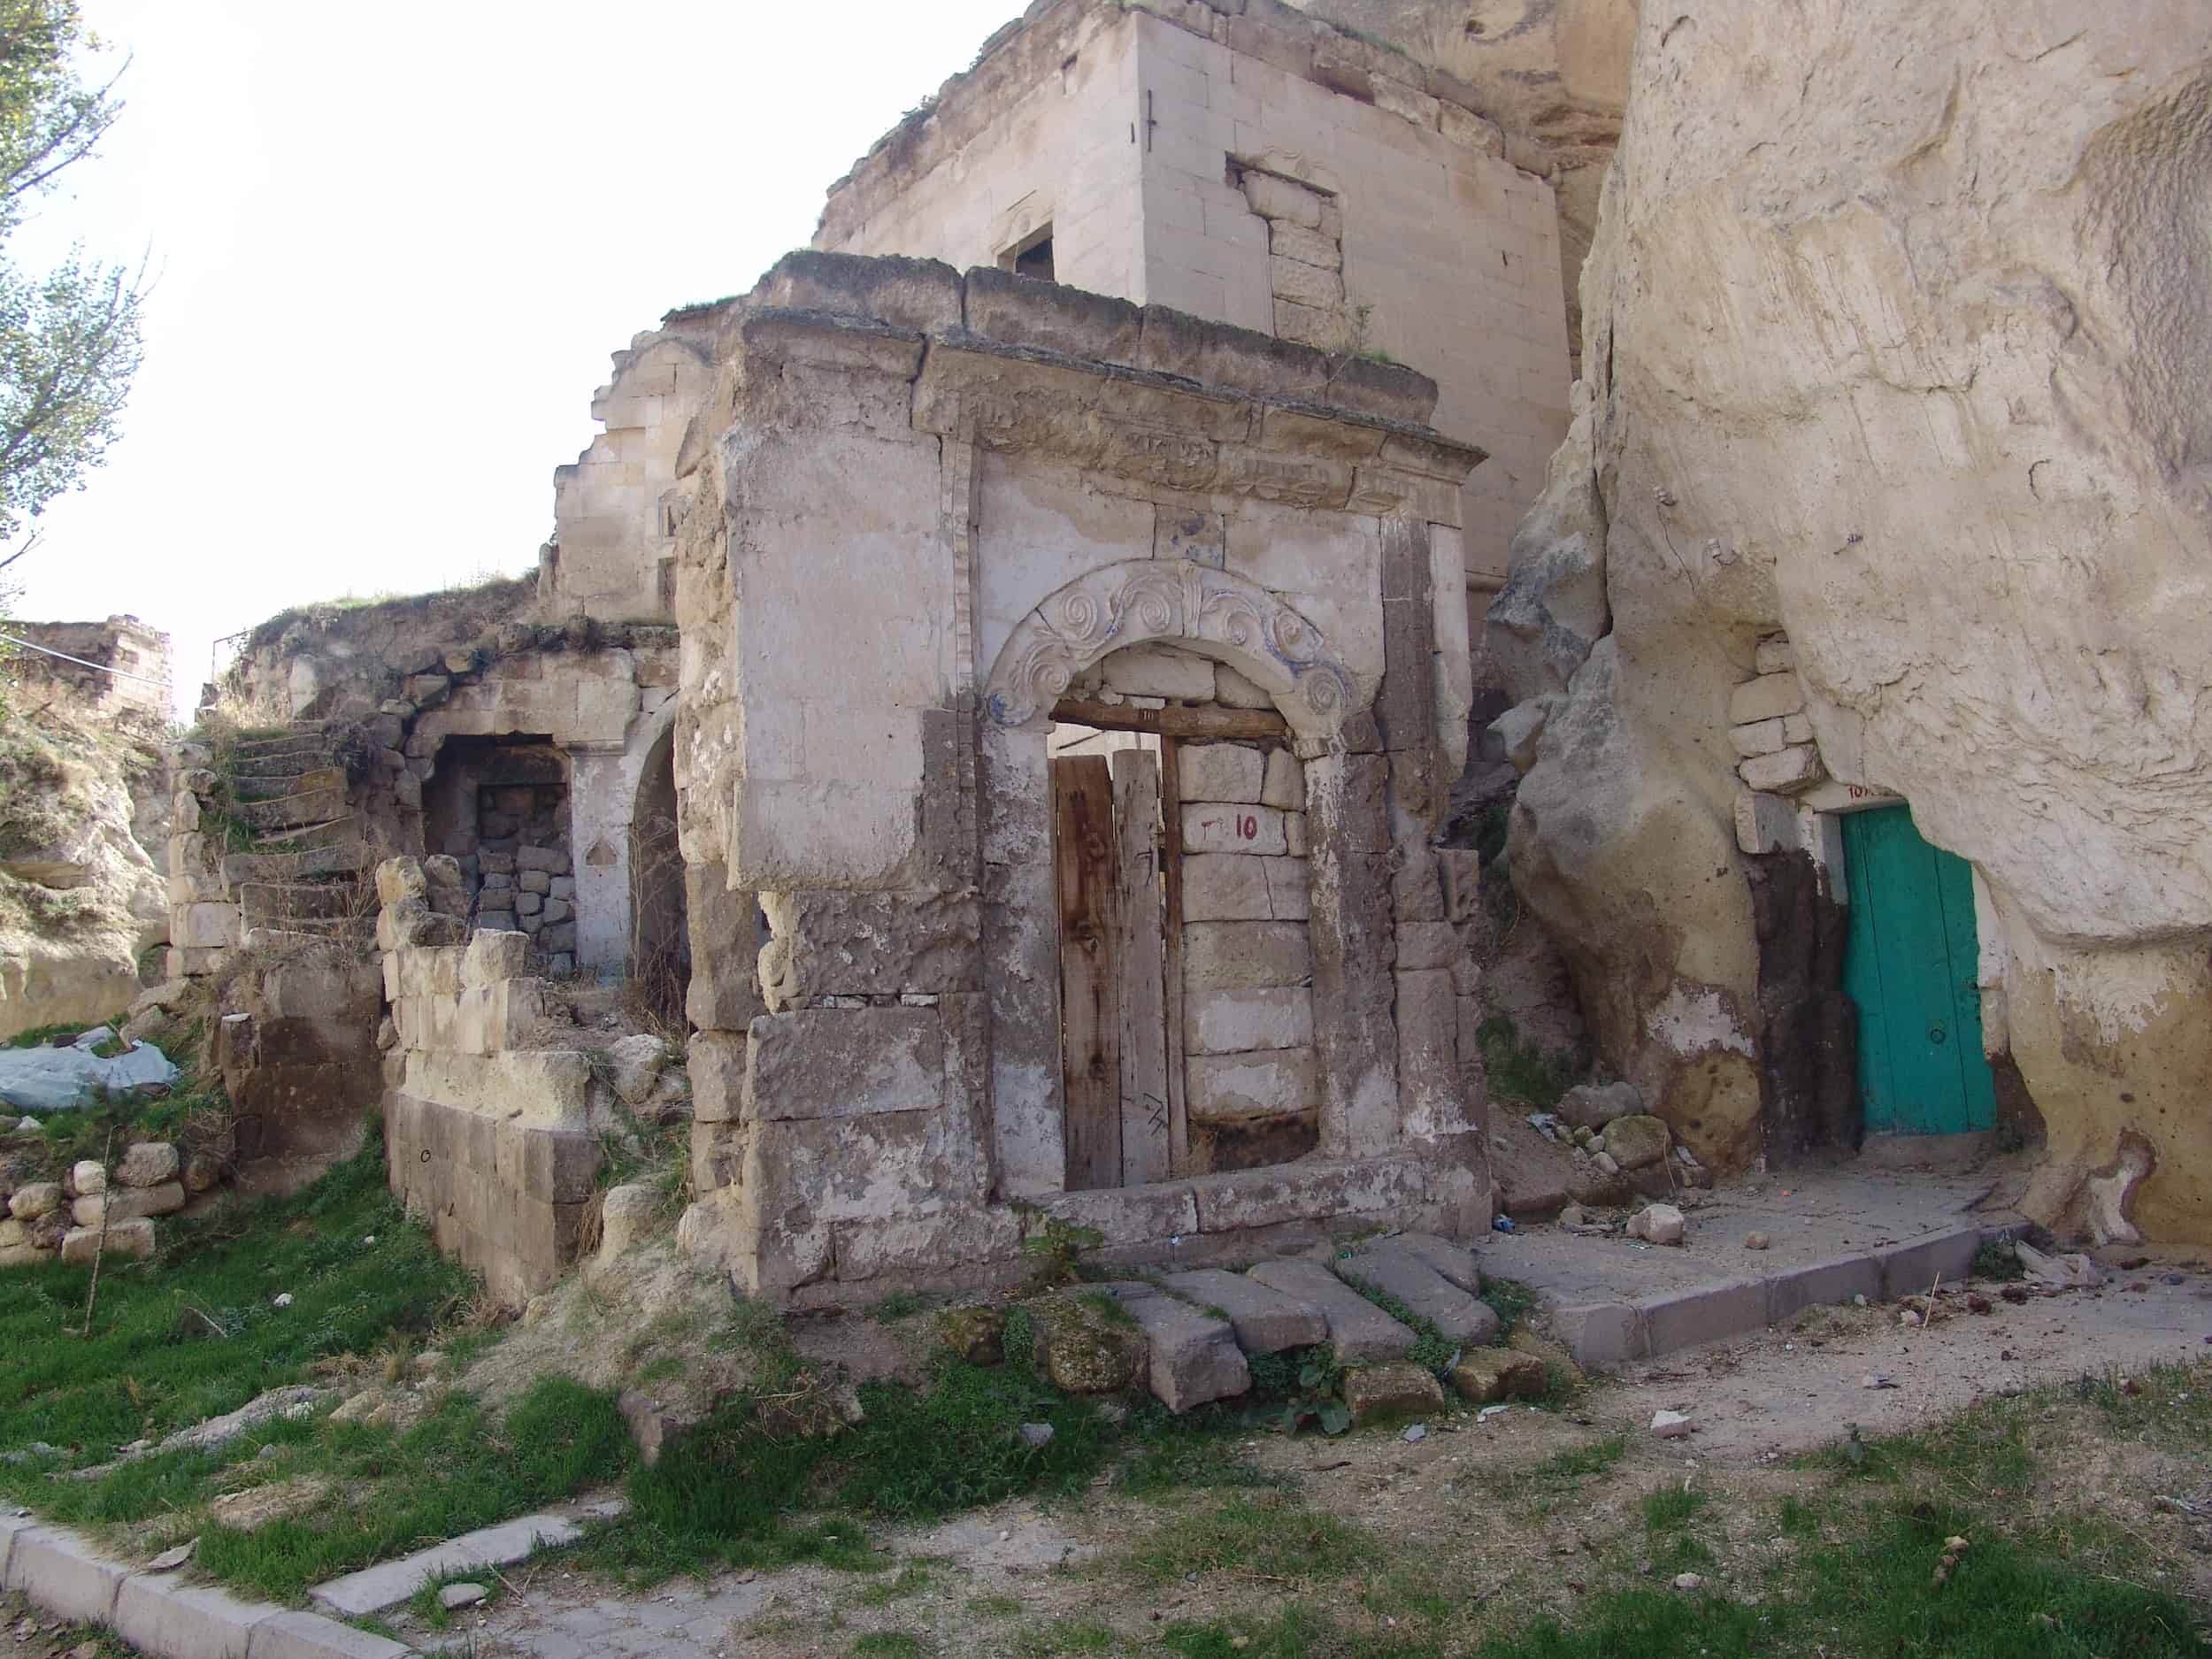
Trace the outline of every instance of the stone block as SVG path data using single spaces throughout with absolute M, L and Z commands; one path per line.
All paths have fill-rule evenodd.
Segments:
M 1336 272 L 1341 269 L 1342 252 L 1340 239 L 1288 219 L 1278 219 L 1269 223 L 1269 249 L 1271 256 Z
M 1258 749 L 1237 743 L 1187 741 L 1178 746 L 1179 790 L 1185 804 L 1208 803 L 1256 804 L 1261 802 L 1268 760 Z
M 1738 792 L 1733 803 L 1733 819 L 1740 849 L 1748 855 L 1758 856 L 1794 849 L 1800 844 L 1796 804 L 1782 795 L 1745 789 Z
M 522 978 L 527 965 L 528 937 L 519 933 L 479 930 L 474 933 L 463 952 L 459 967 L 459 985 L 465 988 L 478 988 Z
M 971 269 L 964 279 L 966 326 L 972 334 L 1085 359 L 1134 365 L 1141 334 L 1142 311 L 1133 303 L 1064 285 L 1023 278 L 988 266 Z
M 34 1601 L 42 1613 L 77 1624 L 111 1625 L 115 1602 L 128 1569 L 97 1554 L 89 1542 L 59 1527 L 33 1527 L 15 1532 L 6 1557 L 4 1587 Z
M 1586 1370 L 1604 1369 L 1648 1354 L 1641 1314 L 1635 1305 L 1625 1301 L 1567 1304 L 1552 1310 L 1552 1333 L 1567 1349 L 1577 1364 Z
M 280 1610 L 274 1604 L 244 1602 L 211 1586 L 183 1584 L 168 1576 L 141 1575 L 126 1578 L 118 1594 L 113 1619 L 115 1632 L 140 1651 L 174 1659 L 248 1659 L 250 1634 L 255 1626 Z
M 1687 1290 L 1644 1298 L 1638 1304 L 1646 1340 L 1645 1356 L 1655 1356 L 1697 1343 L 1724 1339 L 1762 1327 L 1767 1320 L 1768 1288 L 1764 1279 L 1739 1279 L 1700 1286 Z
M 1463 1353 L 1447 1375 L 1453 1387 L 1469 1403 L 1481 1405 L 1515 1399 L 1531 1399 L 1542 1395 L 1548 1380 L 1546 1365 L 1540 1356 L 1508 1348 L 1480 1347 Z
M 1228 664 L 1216 664 L 1214 701 L 1232 709 L 1271 710 L 1275 706 L 1272 695 Z
M 1969 1275 L 1983 1239 L 1980 1226 L 1970 1224 L 1932 1236 L 1881 1248 L 1872 1252 L 1882 1271 L 1882 1298 L 1887 1302 L 1928 1292 L 1939 1275 L 1946 1284 L 1961 1284 Z
M 1747 726 L 1800 711 L 1804 706 L 1802 685 L 1794 672 L 1766 673 L 1736 687 L 1731 694 L 1728 721 L 1732 726 Z
M 1396 929 L 1397 951 L 1396 966 L 1402 971 L 1439 970 L 1451 968 L 1460 954 L 1457 933 L 1449 923 L 1440 921 L 1399 921 Z
M 1495 157 L 1503 155 L 1505 145 L 1503 130 L 1497 123 L 1448 102 L 1440 104 L 1439 129 L 1448 140 L 1481 155 Z
M 1802 743 L 1744 762 L 1738 769 L 1743 782 L 1752 790 L 1786 793 L 1811 786 L 1825 775 L 1816 747 Z
M 175 1145 L 163 1141 L 142 1141 L 128 1148 L 114 1172 L 114 1181 L 122 1187 L 151 1187 L 176 1179 L 181 1163 Z
M 718 1031 L 703 1031 L 694 1033 L 686 1048 L 695 1121 L 703 1124 L 735 1123 L 742 1118 L 748 1040 L 742 1033 Z
M 72 1213 L 79 1228 L 97 1229 L 104 1218 L 110 1229 L 110 1248 L 114 1248 L 114 1229 L 122 1222 L 171 1214 L 183 1208 L 187 1196 L 180 1182 L 173 1180 L 150 1187 L 114 1187 L 104 1193 L 89 1194 L 73 1201 Z
M 1215 666 L 1210 660 L 1181 652 L 1141 646 L 1126 648 L 1109 655 L 1102 663 L 1105 686 L 1125 695 L 1156 696 L 1182 700 L 1206 700 L 1213 696 Z
M 1653 1114 L 1639 1113 L 1617 1118 L 1603 1129 L 1604 1150 L 1623 1171 L 1635 1171 L 1661 1162 L 1665 1156 L 1671 1141 L 1667 1122 Z
M 1766 1323 L 1780 1323 L 1809 1306 L 1847 1303 L 1861 1294 L 1872 1302 L 1883 1298 L 1882 1264 L 1870 1254 L 1837 1258 L 1779 1272 L 1768 1278 Z
M 1155 1295 L 1133 1299 L 1124 1304 L 1148 1340 L 1148 1379 L 1152 1394 L 1178 1415 L 1202 1404 L 1245 1394 L 1250 1387 L 1250 1373 L 1230 1321 L 1170 1296 Z
M 1402 1358 L 1414 1347 L 1416 1333 L 1336 1278 L 1325 1265 L 1310 1260 L 1294 1259 L 1263 1263 L 1249 1270 L 1248 1276 L 1258 1283 L 1316 1308 L 1326 1322 L 1331 1347 L 1338 1363 L 1351 1365 Z
M 1310 912 L 1310 866 L 1304 856 L 1286 856 L 1259 859 L 1265 870 L 1269 900 L 1272 918 L 1278 921 L 1308 921 Z M 1286 830 L 1291 819 L 1286 817 Z
M 236 905 L 219 902 L 196 902 L 172 908 L 172 944 L 185 949 L 219 949 L 234 944 L 240 913 Z
M 65 1201 L 64 1190 L 58 1182 L 33 1182 L 16 1189 L 8 1199 L 8 1214 L 15 1219 L 26 1223 L 38 1220 L 60 1210 Z
M 1732 726 L 1730 730 L 1730 738 L 1738 756 L 1742 758 L 1749 758 L 1771 753 L 1786 747 L 1785 719 L 1776 718 L 1747 725 Z
M 1194 1196 L 1187 1185 L 1156 1184 L 1142 1187 L 1076 1191 L 1059 1194 L 1039 1202 L 1042 1213 L 1071 1225 L 1096 1230 L 1108 1246 L 1141 1243 L 1194 1233 L 1199 1229 Z
M 1287 856 L 1305 858 L 1310 853 L 1309 818 L 1305 812 L 1286 812 L 1284 817 L 1285 850 Z
M 1761 641 L 1755 648 L 1755 667 L 1757 673 L 1763 677 L 1784 673 L 1794 673 L 1797 664 L 1793 646 L 1786 635 L 1775 635 Z
M 785 256 L 759 282 L 754 295 L 760 305 L 870 317 L 902 327 L 933 333 L 958 331 L 964 318 L 964 285 L 953 267 L 933 260 L 907 257 L 871 257 L 800 250 Z
M 1254 212 L 1266 220 L 1282 219 L 1305 228 L 1317 228 L 1322 222 L 1324 195 L 1286 178 L 1254 170 L 1246 172 L 1240 181 Z
M 1391 1240 L 1361 1248 L 1351 1257 L 1337 1259 L 1332 1266 L 1348 1283 L 1371 1286 L 1403 1304 L 1414 1314 L 1431 1322 L 1449 1341 L 1470 1346 L 1485 1346 L 1495 1338 L 1500 1329 L 1500 1318 L 1489 1306 L 1448 1280 L 1417 1256 Z
M 1272 749 L 1266 752 L 1263 780 L 1258 798 L 1261 803 L 1289 811 L 1302 811 L 1306 805 L 1304 768 L 1294 752 L 1286 749 Z
M 103 1246 L 103 1229 L 98 1225 L 75 1227 L 64 1237 L 60 1257 L 65 1263 L 89 1265 L 98 1255 L 118 1259 L 144 1259 L 154 1255 L 156 1240 L 154 1220 L 144 1217 L 107 1222 Z
M 1191 923 L 1185 929 L 1185 976 L 1187 991 L 1193 994 L 1203 989 L 1300 986 L 1310 982 L 1314 970 L 1307 926 L 1294 922 L 1224 922 Z
M 1242 853 L 1187 854 L 1183 863 L 1183 912 L 1187 921 L 1269 920 L 1273 916 L 1264 858 Z
M 1272 255 L 1268 265 L 1271 290 L 1278 298 L 1320 309 L 1340 307 L 1344 297 L 1343 279 L 1338 271 Z
M 1471 1294 L 1479 1294 L 1482 1284 L 1475 1253 L 1465 1246 L 1432 1233 L 1411 1231 L 1396 1234 L 1388 1243 L 1415 1256 L 1450 1284 Z
M 1355 1366 L 1345 1373 L 1344 1397 L 1355 1425 L 1362 1427 L 1425 1416 L 1441 1410 L 1444 1405 L 1442 1388 L 1436 1377 L 1424 1367 L 1402 1360 Z
M 747 1121 L 835 1118 L 935 1110 L 941 1104 L 943 1091 L 942 1027 L 935 1009 L 868 1008 L 851 1010 L 816 1010 L 757 1017 L 749 1026 L 744 1099 Z
M 1187 853 L 1246 853 L 1264 856 L 1283 856 L 1288 852 L 1284 815 L 1279 810 L 1255 804 L 1238 806 L 1210 804 L 1185 804 L 1181 810 L 1184 847 Z
M 1784 717 L 1782 723 L 1784 740 L 1790 743 L 1805 743 L 1814 741 L 1814 733 L 1809 716 L 1803 713 Z
M 1187 1110 L 1194 1122 L 1214 1122 L 1289 1113 L 1316 1108 L 1319 1100 L 1310 1047 L 1229 1054 L 1192 1055 L 1187 1060 Z
M 410 1659 L 416 1650 L 395 1641 L 308 1611 L 276 1611 L 252 1628 L 247 1659 Z
M 1253 1051 L 1303 1048 L 1311 1045 L 1314 1032 L 1311 992 L 1304 986 L 1229 988 L 1212 987 L 1187 993 L 1186 1014 L 1187 1047 L 1193 1056 L 1243 1054 Z
M 1231 1324 L 1238 1344 L 1248 1353 L 1261 1354 L 1318 1344 L 1327 1339 L 1329 1326 L 1318 1308 L 1244 1275 L 1217 1269 L 1203 1269 L 1168 1275 L 1162 1282 L 1171 1293 L 1199 1306 L 1217 1311 Z
M 543 896 L 549 894 L 553 877 L 543 870 L 528 869 L 522 872 L 516 879 L 515 884 L 521 891 Z

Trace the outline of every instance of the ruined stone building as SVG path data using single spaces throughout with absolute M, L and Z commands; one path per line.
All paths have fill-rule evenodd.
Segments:
M 1394 46 L 1267 0 L 1037 4 L 833 187 L 816 240 L 737 299 L 673 312 L 631 343 L 592 405 L 605 430 L 556 481 L 556 529 L 533 582 L 273 620 L 247 641 L 228 695 L 314 740 L 269 741 L 245 787 L 204 772 L 204 802 L 275 844 L 247 851 L 181 820 L 172 857 L 177 972 L 299 920 L 314 879 L 404 854 L 377 901 L 395 1180 L 513 1296 L 559 1270 L 591 1202 L 590 1067 L 544 1033 L 549 985 L 664 974 L 687 1013 L 695 1124 L 685 1247 L 760 1291 L 803 1298 L 994 1276 L 1053 1218 L 1095 1227 L 1125 1255 L 1248 1257 L 1356 1221 L 1486 1228 L 1493 1202 L 1479 1026 L 1502 1006 L 1481 954 L 1480 884 L 1507 878 L 1563 954 L 1598 1071 L 1630 1080 L 1686 1147 L 1724 1172 L 1855 1148 L 1866 1135 L 1995 1132 L 2049 1148 L 2024 1207 L 2058 1226 L 2204 1235 L 2204 760 L 2186 718 L 2206 680 L 2201 582 L 2178 550 L 2204 528 L 2173 316 L 2205 317 L 2171 236 L 2203 172 L 2187 46 L 2109 20 L 2081 38 L 2113 74 L 2084 99 L 2078 70 L 2033 56 L 2042 16 L 1893 19 L 1928 67 L 1844 86 L 1817 120 L 1785 96 L 1841 21 L 1786 40 L 1749 0 L 1695 0 L 1657 24 L 1621 0 L 1523 7 L 1345 0 L 1315 7 Z M 1525 772 L 1502 864 L 1438 841 L 1471 740 Z M 1946 66 L 1980 61 L 1977 27 L 2020 37 L 1955 120 Z M 1482 680 L 1517 705 L 1470 733 Z

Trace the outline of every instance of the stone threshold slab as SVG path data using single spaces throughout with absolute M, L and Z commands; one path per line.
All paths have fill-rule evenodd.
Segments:
M 1628 1362 L 1648 1359 L 1693 1345 L 1737 1336 L 1778 1323 L 1809 1306 L 1847 1302 L 1862 1294 L 1870 1302 L 1894 1300 L 1929 1290 L 1939 1274 L 1945 1284 L 1964 1280 L 1985 1240 L 2009 1237 L 2009 1229 L 1967 1223 L 1886 1248 L 1794 1266 L 1766 1276 L 1724 1279 L 1634 1299 L 1545 1299 L 1554 1333 L 1584 1370 L 1609 1370 Z
M 49 1615 L 109 1629 L 152 1659 L 411 1659 L 414 1649 L 315 1613 L 239 1600 L 211 1586 L 180 1581 L 174 1575 L 145 1573 L 104 1555 L 88 1540 L 67 1528 L 41 1524 L 28 1516 L 0 1515 L 0 1588 L 19 1594 Z
M 318 1609 L 342 1618 L 365 1617 L 406 1601 L 425 1585 L 443 1576 L 515 1564 L 544 1548 L 560 1548 L 581 1540 L 587 1520 L 618 1517 L 626 1509 L 626 1502 L 618 1498 L 572 1507 L 568 1513 L 550 1511 L 527 1515 L 483 1528 L 403 1557 L 375 1564 L 311 1588 L 308 1595 Z

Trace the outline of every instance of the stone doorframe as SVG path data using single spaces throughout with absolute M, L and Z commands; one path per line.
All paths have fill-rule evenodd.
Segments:
M 1048 595 L 1014 627 L 986 680 L 980 760 L 986 895 L 984 933 L 991 1026 L 993 1152 L 998 1197 L 1037 1202 L 1065 1189 L 1064 1110 L 1047 740 L 1054 703 L 1077 677 L 1108 653 L 1137 644 L 1169 644 L 1230 665 L 1272 695 L 1305 769 L 1309 820 L 1315 1045 L 1321 1084 L 1318 1156 L 1352 1162 L 1404 1150 L 1409 1132 L 1456 1121 L 1464 1101 L 1455 1065 L 1424 1077 L 1419 1027 L 1440 1018 L 1447 1054 L 1453 1040 L 1448 975 L 1442 1008 L 1402 1007 L 1394 969 L 1400 958 L 1392 872 L 1412 866 L 1413 885 L 1439 883 L 1424 833 L 1404 844 L 1392 833 L 1392 782 L 1409 789 L 1434 760 L 1427 749 L 1382 753 L 1376 719 L 1319 628 L 1277 595 L 1243 577 L 1194 563 L 1138 558 L 1095 568 Z M 1144 1189 L 1121 1187 L 1081 1194 L 1094 1207 Z M 1401 556 L 1426 558 L 1425 539 L 1406 534 Z M 1402 1068 L 1402 1036 L 1416 1040 Z

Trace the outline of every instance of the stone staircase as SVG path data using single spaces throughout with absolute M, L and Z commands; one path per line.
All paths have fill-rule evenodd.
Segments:
M 286 937 L 329 937 L 371 931 L 374 924 L 373 895 L 364 895 L 361 879 L 371 858 L 348 795 L 348 774 L 333 731 L 318 725 L 301 725 L 275 734 L 241 740 L 233 746 L 226 763 L 229 816 L 250 838 L 248 850 L 229 850 L 222 858 L 222 875 L 240 904 L 242 944 L 278 942 Z
M 1173 1272 L 1154 1281 L 1120 1281 L 1080 1287 L 1114 1297 L 1144 1340 L 1141 1381 L 1176 1413 L 1250 1391 L 1252 1359 L 1291 1350 L 1322 1347 L 1346 1372 L 1345 1394 L 1355 1419 L 1425 1411 L 1445 1403 L 1436 1376 L 1414 1359 L 1425 1338 L 1437 1337 L 1453 1352 L 1452 1381 L 1470 1400 L 1495 1398 L 1501 1320 L 1479 1297 L 1482 1281 L 1471 1250 L 1435 1235 L 1410 1233 L 1372 1240 L 1322 1260 L 1300 1256 L 1265 1262 L 1241 1274 L 1214 1268 Z M 1506 1369 L 1541 1379 L 1541 1361 L 1505 1355 Z M 1048 1374 L 1065 1386 L 1053 1348 L 1056 1332 L 1043 1338 Z
M 180 784 L 170 853 L 172 980 L 212 972 L 237 949 L 357 936 L 366 940 L 375 926 L 373 897 L 364 887 L 373 857 L 349 800 L 342 729 L 306 724 L 237 739 L 222 749 L 197 734 L 179 744 L 175 754 Z

